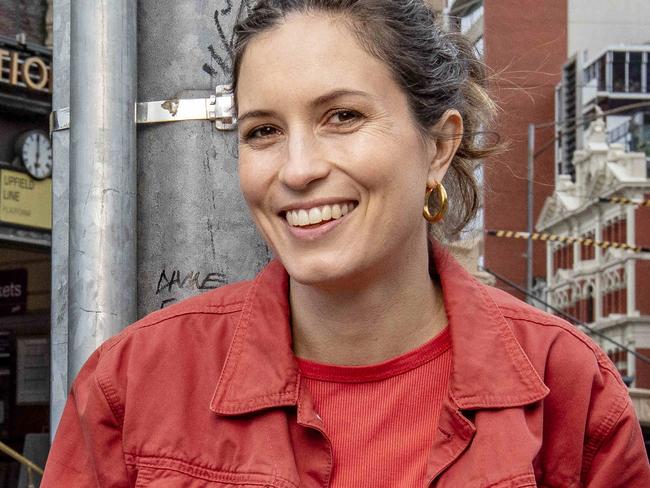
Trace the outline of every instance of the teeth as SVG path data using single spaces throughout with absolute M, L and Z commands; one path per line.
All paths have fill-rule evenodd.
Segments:
M 347 204 L 341 204 L 327 205 L 320 207 L 316 207 L 309 209 L 291 210 L 286 212 L 286 219 L 290 226 L 304 226 L 316 224 L 334 219 L 338 219 L 344 216 L 353 210 L 355 206 L 354 202 Z
M 322 213 L 320 209 L 321 208 L 312 208 L 309 212 L 309 224 L 315 224 L 319 223 L 323 220 L 322 217 Z
M 296 225 L 295 223 L 294 225 L 304 226 L 309 225 L 309 216 L 306 210 L 299 210 L 298 213 L 298 217 Z

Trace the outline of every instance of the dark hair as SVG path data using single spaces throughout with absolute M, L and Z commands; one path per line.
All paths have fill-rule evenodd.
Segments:
M 432 128 L 449 108 L 458 110 L 464 120 L 464 131 L 460 146 L 443 181 L 450 197 L 449 212 L 442 227 L 432 229 L 438 237 L 453 238 L 472 220 L 480 206 L 480 191 L 474 175 L 477 161 L 495 152 L 498 146 L 487 141 L 479 132 L 490 122 L 496 107 L 486 91 L 487 77 L 484 64 L 479 60 L 476 50 L 463 35 L 444 31 L 433 11 L 422 0 L 258 0 L 247 16 L 235 26 L 235 34 L 232 87 L 235 94 L 242 60 L 249 41 L 257 35 L 281 24 L 289 14 L 323 12 L 337 17 L 347 23 L 363 48 L 388 66 L 407 96 L 412 114 L 423 134 L 430 134 Z

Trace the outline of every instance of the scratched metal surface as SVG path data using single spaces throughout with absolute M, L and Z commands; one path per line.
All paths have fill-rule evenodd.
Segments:
M 89 355 L 106 340 L 136 319 L 136 165 L 134 108 L 136 100 L 136 5 L 130 0 L 86 0 L 70 4 L 70 155 L 69 273 L 68 280 L 68 379 L 72 381 Z
M 67 343 L 68 339 L 68 287 L 69 191 L 69 131 L 62 131 L 52 134 L 53 160 L 52 189 L 53 193 L 52 264 L 51 309 L 51 355 L 50 436 L 53 437 L 64 407 L 69 386 L 67 377 L 68 359 Z M 60 0 L 53 3 L 53 96 L 52 101 L 53 111 L 70 106 L 70 67 L 69 63 L 70 45 L 70 0 Z
M 257 234 L 240 193 L 237 171 L 237 140 L 235 132 L 220 132 L 208 121 L 186 121 L 138 127 L 138 313 L 140 317 L 185 298 L 234 281 L 251 278 L 270 258 L 270 251 Z M 138 4 L 138 102 L 210 96 L 215 86 L 230 82 L 232 28 L 237 17 L 246 14 L 247 1 L 141 0 Z

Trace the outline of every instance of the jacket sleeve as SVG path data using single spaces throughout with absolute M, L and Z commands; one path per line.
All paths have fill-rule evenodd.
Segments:
M 78 375 L 72 387 L 47 461 L 41 488 L 79 487 L 121 488 L 130 486 L 122 448 L 121 416 L 119 407 L 111 400 L 111 393 L 99 377 L 97 370 L 100 358 L 99 349 L 88 360 Z
M 594 452 L 586 479 L 586 486 L 590 488 L 643 488 L 650 487 L 650 466 L 639 422 L 636 416 L 631 400 L 627 396 L 624 408 L 617 419 L 612 419 L 612 424 L 599 446 Z

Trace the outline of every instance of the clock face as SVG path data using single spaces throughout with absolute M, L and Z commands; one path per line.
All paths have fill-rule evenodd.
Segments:
M 37 179 L 43 179 L 51 176 L 52 172 L 52 149 L 50 141 L 46 134 L 40 131 L 33 131 L 26 134 L 20 149 L 23 163 L 25 167 L 31 176 Z

